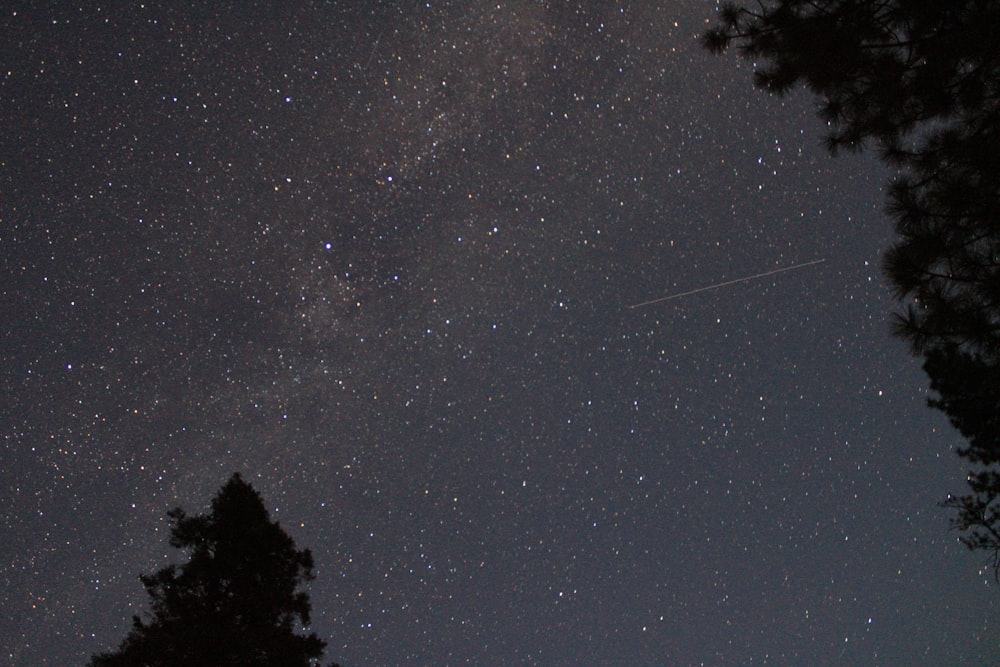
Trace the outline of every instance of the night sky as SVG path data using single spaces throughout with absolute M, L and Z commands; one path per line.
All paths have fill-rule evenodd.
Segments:
M 241 471 L 299 546 L 314 551 L 313 629 L 329 642 L 326 656 L 348 667 L 407 665 L 983 665 L 999 659 L 997 587 L 981 556 L 964 550 L 937 501 L 965 487 L 959 435 L 925 405 L 928 382 L 887 324 L 895 304 L 878 268 L 892 231 L 880 208 L 887 170 L 867 156 L 827 156 L 809 97 L 773 98 L 752 89 L 752 62 L 708 56 L 696 39 L 714 17 L 716 2 L 188 2 L 5 2 L 0 30 L 0 415 L 3 455 L 0 471 L 0 661 L 16 665 L 72 665 L 118 645 L 147 599 L 137 576 L 181 559 L 167 544 L 169 508 L 200 512 L 232 472 Z M 634 309 L 630 305 L 816 260 L 826 261 Z

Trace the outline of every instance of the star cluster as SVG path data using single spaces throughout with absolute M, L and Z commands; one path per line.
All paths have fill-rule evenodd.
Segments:
M 116 644 L 145 602 L 137 576 L 170 561 L 164 512 L 178 504 L 197 512 L 233 470 L 252 481 L 283 526 L 316 557 L 313 628 L 329 642 L 327 656 L 347 666 L 404 664 L 971 665 L 994 659 L 995 587 L 947 531 L 947 514 L 934 504 L 964 482 L 955 432 L 924 407 L 925 380 L 885 325 L 893 305 L 876 267 L 890 232 L 879 211 L 884 170 L 864 156 L 826 157 L 807 96 L 773 99 L 753 90 L 748 63 L 707 56 L 696 40 L 713 16 L 713 3 L 514 2 L 491 3 L 16 3 L 3 9 L 0 106 L 6 126 L 0 154 L 0 345 L 3 440 L 3 659 L 14 664 L 73 664 Z M 627 305 L 814 260 L 825 263 L 643 308 Z

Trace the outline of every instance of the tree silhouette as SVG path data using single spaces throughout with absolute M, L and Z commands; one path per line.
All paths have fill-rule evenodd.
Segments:
M 896 316 L 893 333 L 908 342 L 914 354 L 921 356 L 935 394 L 929 405 L 944 412 L 970 443 L 958 453 L 978 467 L 969 475 L 970 494 L 949 498 L 944 504 L 959 511 L 955 522 L 967 547 L 988 551 L 1000 576 L 1000 436 L 997 416 L 1000 412 L 1000 41 L 1000 0 L 760 0 L 752 5 L 728 3 L 720 11 L 720 22 L 703 36 L 703 44 L 716 54 L 735 44 L 742 55 L 756 62 L 755 82 L 759 87 L 780 94 L 802 84 L 819 98 L 819 116 L 828 126 L 826 141 L 831 152 L 873 144 L 882 160 L 896 168 L 899 174 L 887 187 L 887 209 L 899 237 L 886 252 L 882 268 L 905 308 Z
M 171 564 L 150 576 L 139 576 L 152 602 L 148 621 L 134 616 L 132 629 L 116 652 L 93 656 L 91 667 L 148 666 L 181 667 L 237 665 L 287 667 L 315 665 L 321 657 L 326 643 L 314 634 L 298 635 L 295 627 L 310 625 L 310 598 L 298 588 L 312 579 L 312 557 L 309 550 L 296 550 L 294 542 L 277 523 L 271 521 L 258 492 L 235 473 L 212 500 L 210 514 L 190 517 L 180 507 L 167 513 L 172 522 L 170 546 L 188 551 L 190 558 L 181 568 Z

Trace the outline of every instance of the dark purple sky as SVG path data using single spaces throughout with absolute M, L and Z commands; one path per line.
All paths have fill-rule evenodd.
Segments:
M 893 302 L 877 268 L 891 231 L 880 210 L 886 171 L 868 157 L 827 157 L 809 98 L 772 99 L 751 89 L 751 63 L 706 55 L 695 40 L 714 15 L 714 2 L 159 2 L 7 2 L 0 25 L 0 365 L 3 462 L 0 480 L 3 542 L 0 659 L 15 665 L 71 665 L 118 644 L 146 600 L 137 576 L 168 563 L 166 511 L 177 505 L 199 512 L 233 471 L 242 471 L 297 543 L 315 552 L 314 629 L 330 642 L 326 656 L 348 667 L 399 665 L 983 665 L 996 659 L 997 591 L 980 558 L 958 545 L 938 500 L 963 489 L 964 465 L 950 450 L 961 442 L 942 417 L 925 408 L 926 383 L 918 365 L 887 332 Z M 628 305 L 821 259 L 825 262 L 640 308 Z

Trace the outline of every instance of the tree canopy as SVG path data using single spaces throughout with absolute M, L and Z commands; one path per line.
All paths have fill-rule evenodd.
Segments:
M 172 522 L 170 546 L 187 551 L 189 559 L 183 566 L 172 565 L 140 578 L 150 598 L 151 610 L 146 619 L 135 616 L 129 633 L 117 651 L 93 656 L 91 667 L 121 667 L 128 666 L 184 667 L 233 665 L 287 667 L 317 665 L 326 643 L 314 634 L 297 634 L 298 626 L 309 626 L 311 609 L 308 594 L 299 588 L 312 579 L 313 560 L 309 550 L 296 550 L 294 542 L 276 522 L 272 522 L 257 491 L 237 473 L 217 492 L 208 515 L 188 516 L 180 507 L 167 513 Z
M 718 54 L 733 45 L 756 65 L 755 82 L 759 87 L 780 95 L 802 84 L 818 98 L 818 115 L 827 127 L 827 148 L 859 150 L 871 145 L 899 174 L 887 185 L 887 210 L 899 237 L 885 253 L 883 269 L 902 304 L 893 329 L 923 361 L 935 395 L 929 405 L 944 412 L 970 443 L 958 453 L 978 467 L 969 476 L 970 492 L 944 502 L 958 511 L 956 522 L 968 547 L 987 550 L 1000 574 L 1000 436 L 997 416 L 1000 412 L 1000 103 L 1000 0 L 759 0 L 753 3 L 726 3 L 720 10 L 720 21 L 702 37 L 705 47 Z

